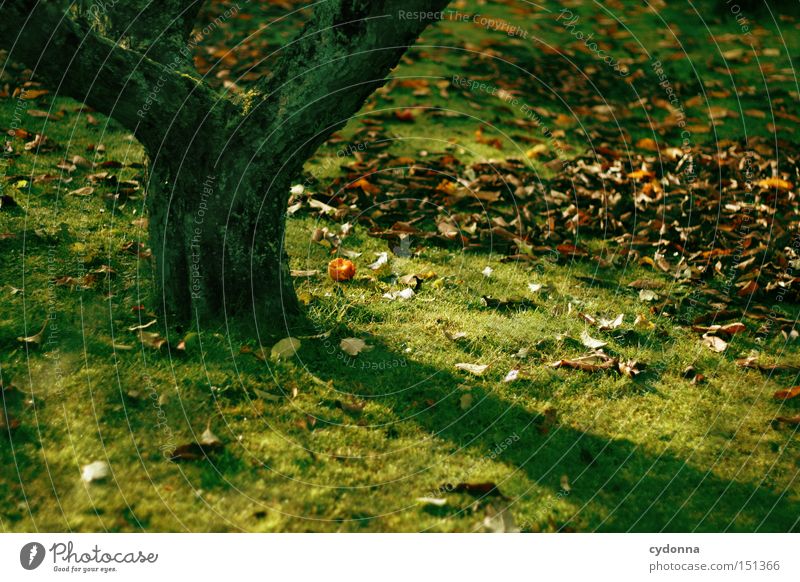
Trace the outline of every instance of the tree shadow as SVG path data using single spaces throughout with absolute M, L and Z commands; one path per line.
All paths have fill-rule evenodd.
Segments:
M 726 479 L 694 465 L 691 458 L 685 459 L 666 453 L 658 455 L 627 439 L 612 439 L 560 423 L 541 411 L 531 410 L 497 396 L 478 382 L 472 383 L 473 405 L 465 411 L 458 405 L 465 377 L 410 360 L 374 340 L 374 350 L 359 355 L 358 366 L 343 366 L 340 358 L 317 346 L 304 346 L 303 363 L 312 374 L 366 400 L 374 400 L 391 409 L 398 422 L 411 421 L 438 438 L 450 440 L 459 450 L 485 457 L 501 442 L 514 434 L 520 438 L 500 453 L 495 460 L 515 467 L 538 486 L 553 489 L 551 497 L 540 500 L 545 517 L 554 500 L 565 496 L 578 511 L 554 527 L 563 531 L 709 531 L 797 531 L 800 502 L 760 484 Z M 570 475 L 570 492 L 560 489 L 560 475 Z M 543 386 L 519 382 L 520 390 L 545 390 Z M 403 360 L 406 366 L 386 365 Z M 588 373 L 585 382 L 593 382 Z

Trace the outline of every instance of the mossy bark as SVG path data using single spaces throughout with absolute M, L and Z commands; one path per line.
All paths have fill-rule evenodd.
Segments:
M 260 325 L 271 325 L 297 312 L 297 303 L 289 272 L 287 256 L 283 246 L 289 186 L 289 176 L 274 181 L 252 168 L 243 167 L 249 152 L 235 148 L 222 154 L 219 163 L 198 164 L 193 161 L 179 170 L 157 160 L 150 167 L 148 198 L 150 242 L 156 261 L 159 307 L 174 322 L 219 322 L 232 319 L 258 321 Z
M 0 44 L 13 49 L 10 58 L 23 61 L 65 93 L 109 115 L 133 131 L 144 146 L 150 160 L 147 189 L 151 247 L 156 260 L 157 302 L 170 323 L 223 322 L 231 318 L 255 320 L 262 326 L 272 326 L 297 309 L 284 245 L 285 215 L 291 181 L 299 175 L 304 163 L 333 132 L 344 125 L 377 87 L 381 86 L 407 49 L 431 21 L 417 14 L 442 10 L 448 0 L 329 0 L 317 6 L 313 17 L 296 40 L 287 45 L 272 74 L 240 97 L 216 93 L 187 70 L 182 50 L 201 1 L 168 0 L 163 3 L 135 0 L 104 14 L 98 25 L 64 17 L 72 12 L 59 2 L 47 3 L 30 0 L 4 3 L 0 20 Z M 113 42 L 100 33 L 114 36 Z

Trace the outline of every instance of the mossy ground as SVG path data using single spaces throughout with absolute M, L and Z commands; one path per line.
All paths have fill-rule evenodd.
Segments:
M 735 338 L 724 355 L 711 353 L 691 331 L 653 315 L 627 283 L 658 274 L 636 266 L 603 269 L 583 262 L 502 263 L 499 254 L 430 247 L 412 258 L 393 257 L 377 275 L 365 267 L 386 245 L 357 228 L 343 246 L 360 253 L 358 278 L 340 286 L 321 276 L 296 281 L 306 311 L 300 320 L 264 324 L 256 336 L 232 326 L 203 330 L 181 351 L 174 349 L 187 330 L 170 330 L 170 345 L 158 350 L 141 345 L 129 327 L 149 322 L 153 287 L 151 262 L 121 248 L 143 240 L 141 192 L 115 202 L 103 196 L 115 188 L 99 186 L 90 197 L 66 194 L 87 184 L 85 169 L 66 174 L 54 166 L 76 154 L 95 161 L 120 160 L 119 179 L 142 178 L 142 150 L 127 133 L 95 113 L 100 123 L 91 126 L 75 101 L 45 98 L 30 107 L 54 111 L 60 121 L 22 115 L 25 130 L 45 133 L 63 148 L 37 155 L 25 151 L 6 169 L 4 186 L 21 208 L 0 211 L 0 239 L 0 372 L 3 384 L 16 384 L 22 395 L 9 394 L 6 409 L 21 422 L 0 447 L 0 528 L 5 531 L 55 530 L 90 531 L 471 531 L 482 528 L 484 512 L 467 493 L 442 492 L 442 484 L 493 482 L 511 502 L 510 510 L 523 531 L 788 530 L 798 529 L 798 445 L 793 430 L 769 427 L 776 412 L 796 414 L 796 405 L 773 402 L 773 391 L 797 383 L 792 375 L 766 375 L 737 368 L 732 360 L 757 348 L 776 361 L 796 361 L 797 347 L 778 338 L 756 345 L 748 335 Z M 383 121 L 394 152 L 419 158 L 423 150 L 455 152 L 464 162 L 519 156 L 518 112 L 485 95 L 448 88 L 448 95 L 415 96 L 409 87 L 382 91 L 361 113 Z M 639 44 L 665 56 L 671 81 L 687 100 L 707 88 L 713 105 L 739 112 L 797 101 L 796 84 L 766 87 L 755 59 L 737 62 L 735 84 L 758 88 L 737 98 L 733 79 L 701 33 L 679 36 L 690 59 L 669 60 L 662 19 L 683 32 L 699 30 L 699 19 L 680 3 L 670 3 L 657 14 L 626 6 L 583 3 L 581 10 L 588 31 L 604 26 L 607 11 L 624 14 L 633 36 L 609 41 L 622 57 Z M 587 94 L 565 92 L 564 62 L 531 39 L 512 38 L 470 23 L 439 23 L 396 71 L 397 76 L 501 78 L 503 64 L 464 50 L 493 51 L 554 81 L 554 91 L 515 72 L 521 93 L 556 115 L 593 102 Z M 577 340 L 585 327 L 575 312 L 626 317 L 622 328 L 591 334 L 608 341 L 607 351 L 649 364 L 640 378 L 552 369 L 547 363 L 586 352 Z M 579 51 L 574 56 L 619 115 L 628 145 L 653 134 L 650 122 L 664 113 L 634 107 L 631 88 Z M 532 35 L 556 47 L 567 44 L 551 13 L 534 16 L 520 2 L 454 5 L 528 26 Z M 309 241 L 317 220 L 303 215 L 290 220 L 287 241 L 294 269 L 325 269 L 329 251 Z M 779 50 L 761 61 L 773 70 L 788 69 L 800 41 L 797 20 L 781 20 L 781 39 L 756 15 L 759 42 Z M 698 143 L 770 134 L 769 120 L 742 115 L 692 135 Z M 210 461 L 169 462 L 162 451 L 197 439 L 209 422 L 226 447 Z M 398 287 L 391 274 L 435 272 L 409 301 L 387 301 L 381 295 Z M 289 335 L 302 338 L 298 356 L 287 361 L 263 361 L 250 353 Z M 724 52 L 746 46 L 735 21 L 723 15 L 709 24 Z M 102 267 L 110 264 L 116 273 L 85 289 L 52 285 L 53 279 Z M 379 110 L 423 106 L 470 112 L 475 118 L 420 112 L 411 124 Z M 504 312 L 482 306 L 482 295 L 527 297 L 535 307 Z M 338 174 L 329 163 L 342 144 L 330 144 L 307 167 L 321 181 Z M 108 481 L 86 484 L 80 478 L 82 465 L 106 459 L 114 472 Z M 576 117 L 624 150 L 616 123 Z M 362 337 L 375 348 L 346 359 L 337 346 L 344 337 Z M 564 124 L 564 140 L 576 155 L 588 147 L 576 121 Z M 511 136 L 500 150 L 475 136 L 480 122 L 490 122 L 483 136 Z M 4 127 L 20 112 L 18 100 L 0 99 Z M 457 362 L 491 364 L 479 378 L 454 368 Z M 23 344 L 16 338 L 36 334 L 49 317 L 44 346 Z M 681 376 L 693 364 L 708 380 L 695 386 Z M 779 137 L 793 139 L 799 124 L 781 118 Z M 345 142 L 356 142 L 361 117 L 340 133 Z M 447 497 L 445 508 L 419 504 L 418 497 Z M 639 91 L 664 98 L 652 78 Z M 578 278 L 594 276 L 617 283 L 605 288 Z M 506 373 L 519 366 L 525 378 L 503 383 Z M 637 314 L 649 316 L 653 328 L 633 327 Z M 61 177 L 31 185 L 29 176 L 46 173 Z M 98 158 L 86 148 L 100 142 L 107 150 Z M 546 284 L 546 291 L 530 294 L 530 282 Z M 664 279 L 671 294 L 688 293 Z M 456 46 L 442 54 L 426 45 Z M 250 22 L 232 23 L 233 37 Z M 355 401 L 367 403 L 360 412 L 348 408 Z M 697 105 L 698 120 L 708 102 Z

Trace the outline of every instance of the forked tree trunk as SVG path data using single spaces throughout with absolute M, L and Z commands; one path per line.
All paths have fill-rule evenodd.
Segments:
M 130 0 L 124 4 L 100 3 L 107 10 L 94 19 L 84 15 L 97 1 L 83 0 L 84 10 L 76 21 L 69 17 L 68 3 L 13 0 L 0 4 L 0 45 L 11 49 L 10 57 L 25 63 L 57 89 L 109 115 L 134 132 L 150 158 L 147 199 L 150 221 L 150 245 L 156 258 L 157 304 L 170 323 L 221 322 L 231 318 L 254 320 L 261 326 L 274 326 L 297 308 L 284 247 L 285 214 L 291 180 L 298 176 L 304 163 L 333 132 L 342 127 L 386 77 L 431 19 L 425 16 L 446 7 L 448 0 L 329 0 L 316 4 L 313 18 L 295 40 L 285 47 L 271 77 L 261 80 L 241 98 L 215 93 L 189 70 L 190 63 L 181 49 L 202 0 Z M 92 19 L 99 23 L 89 31 Z

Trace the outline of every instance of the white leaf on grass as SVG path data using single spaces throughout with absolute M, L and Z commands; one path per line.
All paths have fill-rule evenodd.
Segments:
M 312 198 L 309 198 L 309 206 L 313 209 L 318 209 L 321 213 L 326 215 L 334 213 L 336 210 L 335 208 L 320 201 Z
M 148 323 L 140 325 L 135 325 L 128 328 L 128 331 L 138 331 L 146 329 L 152 326 L 157 323 L 157 319 L 154 319 Z
M 508 506 L 504 505 L 498 506 L 494 502 L 490 502 L 486 507 L 486 512 L 483 525 L 489 532 L 496 533 L 519 533 L 520 529 L 516 524 L 512 514 Z
M 535 293 L 539 292 L 543 287 L 543 285 L 538 283 L 528 283 L 528 288 L 530 292 Z
M 96 461 L 82 467 L 82 472 L 81 477 L 83 481 L 89 483 L 95 481 L 102 480 L 108 477 L 110 473 L 109 465 L 104 461 Z
M 318 275 L 320 271 L 316 269 L 310 270 L 291 270 L 290 273 L 291 277 L 298 278 L 309 278 Z
M 371 270 L 378 270 L 384 265 L 388 263 L 388 252 L 381 252 L 378 256 L 377 260 L 368 266 Z
M 639 293 L 639 299 L 645 302 L 649 302 L 657 300 L 659 298 L 658 294 L 651 290 L 647 289 L 641 289 Z
M 340 343 L 340 349 L 351 356 L 357 356 L 360 352 L 372 350 L 373 346 L 367 344 L 364 340 L 357 338 L 343 338 Z
M 508 372 L 503 381 L 503 382 L 508 383 L 517 380 L 519 376 L 519 370 L 517 369 L 513 369 Z
M 24 343 L 35 344 L 39 344 L 44 337 L 44 333 L 48 325 L 50 318 L 46 318 L 44 323 L 40 331 L 36 334 L 31 336 L 23 337 L 18 337 L 17 340 Z
M 383 297 L 393 301 L 397 299 L 401 300 L 405 300 L 410 299 L 416 295 L 412 288 L 409 288 L 399 291 L 390 292 L 383 295 Z
M 274 359 L 288 358 L 295 354 L 301 345 L 301 341 L 295 338 L 288 337 L 281 340 L 274 345 L 271 350 L 271 357 Z
M 604 318 L 600 318 L 598 322 L 599 326 L 598 329 L 601 331 L 613 330 L 621 326 L 623 322 L 624 318 L 624 314 L 619 314 L 616 318 L 612 320 Z
M 591 349 L 598 349 L 607 345 L 607 342 L 593 338 L 584 330 L 581 334 L 581 341 L 584 346 Z
M 200 435 L 199 443 L 202 445 L 214 447 L 218 446 L 222 444 L 221 440 L 214 434 L 210 427 L 210 422 L 209 422 L 204 432 Z
M 488 365 L 484 365 L 465 363 L 458 363 L 454 366 L 460 370 L 466 371 L 473 374 L 478 375 L 482 375 L 489 366 Z
M 703 343 L 709 348 L 713 351 L 719 353 L 723 352 L 727 349 L 728 345 L 724 340 L 716 336 L 710 335 L 703 335 Z
M 490 266 L 487 266 L 482 272 L 483 275 L 488 278 L 492 276 L 493 270 Z
M 431 505 L 439 507 L 445 506 L 447 503 L 447 499 L 443 498 L 425 497 L 420 497 L 415 500 L 418 502 L 427 505 Z

